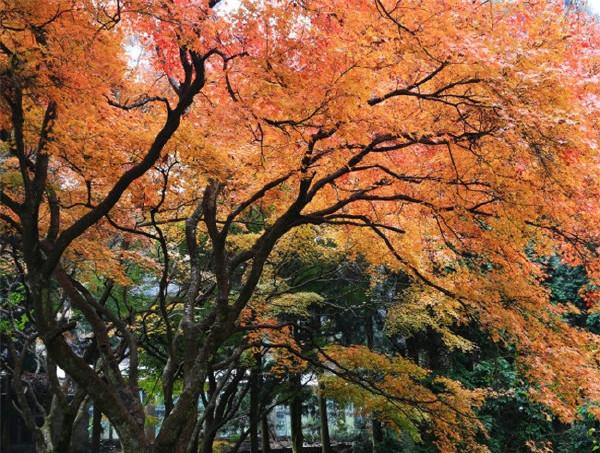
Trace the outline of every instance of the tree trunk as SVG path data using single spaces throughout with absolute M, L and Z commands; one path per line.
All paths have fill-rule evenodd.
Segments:
M 100 451 L 101 432 L 102 430 L 101 422 L 102 414 L 96 404 L 94 404 L 93 409 L 92 424 L 91 447 L 91 453 L 99 453 Z
M 215 430 L 211 430 L 211 431 L 205 433 L 203 437 L 201 453 L 213 453 L 213 446 L 215 439 L 216 435 L 216 431 Z
M 72 429 L 70 437 L 70 453 L 88 453 L 90 450 L 90 434 L 89 429 L 90 417 L 89 410 L 91 406 L 91 402 L 89 399 L 85 399 L 77 410 L 72 423 Z
M 259 453 L 259 445 L 258 430 L 260 421 L 259 420 L 259 364 L 257 363 L 256 367 L 252 368 L 250 375 L 250 411 L 249 415 L 250 443 L 250 449 L 251 453 Z
M 214 428 L 215 422 L 215 418 L 214 414 L 215 410 L 214 407 L 207 406 L 209 407 L 205 407 L 204 422 L 204 426 L 202 434 L 202 438 L 201 453 L 212 453 L 214 440 L 216 435 L 216 429 Z M 211 380 L 209 386 L 210 384 L 211 393 L 216 391 L 216 386 L 213 379 Z
M 374 413 L 371 415 L 372 431 L 372 435 L 373 451 L 377 451 L 377 446 L 383 442 L 383 428 L 381 424 Z M 369 350 L 374 350 L 375 348 L 374 342 L 375 332 L 372 314 L 369 314 L 366 319 L 365 328 L 366 332 L 366 340 L 367 346 Z
M 291 432 L 292 452 L 295 453 L 302 453 L 303 449 L 302 417 L 301 374 L 293 374 L 290 378 L 290 384 L 291 388 L 294 393 L 290 403 Z
M 430 329 L 427 334 L 427 352 L 429 357 L 429 361 L 428 365 L 431 370 L 435 372 L 445 372 L 450 371 L 451 365 L 448 351 L 443 342 L 440 334 Z
M 328 422 L 327 401 L 323 394 L 323 387 L 321 382 L 319 380 L 317 394 L 319 409 L 320 436 L 321 440 L 321 447 L 322 453 L 332 453 L 332 452 Z M 321 332 L 321 318 L 318 312 L 312 316 L 312 327 L 315 332 Z
M 126 385 L 116 389 L 114 385 L 108 383 L 101 379 L 83 358 L 78 356 L 68 344 L 62 335 L 51 334 L 59 327 L 54 319 L 53 306 L 51 295 L 53 282 L 32 264 L 32 270 L 27 277 L 27 284 L 36 314 L 36 326 L 45 343 L 46 352 L 55 364 L 61 367 L 94 402 L 100 406 L 118 432 L 123 448 L 123 453 L 138 453 L 147 451 L 147 444 L 143 430 L 143 412 L 141 418 L 137 418 L 141 405 L 135 394 Z M 54 273 L 60 283 L 70 291 L 69 297 L 73 303 L 80 302 L 81 306 L 89 308 L 84 299 L 69 282 L 65 274 L 58 274 Z M 102 333 L 109 335 L 105 329 Z
M 372 426 L 373 446 L 373 450 L 376 451 L 378 446 L 383 442 L 384 438 L 384 433 L 382 425 L 380 421 L 373 416 L 372 419 Z
M 148 440 L 150 442 L 154 441 L 155 437 L 155 428 L 156 412 L 154 404 L 148 404 L 145 410 L 146 415 L 150 422 L 145 427 L 145 433 Z
M 321 388 L 319 388 L 318 395 L 319 406 L 320 422 L 320 432 L 322 448 L 322 453 L 332 453 L 328 423 L 327 405 L 327 401 L 322 393 Z
M 271 453 L 269 437 L 269 429 L 268 418 L 267 414 L 264 414 L 261 419 L 262 442 L 262 452 L 265 453 Z

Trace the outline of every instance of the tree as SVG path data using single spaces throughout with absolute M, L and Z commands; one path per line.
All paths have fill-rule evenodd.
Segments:
M 573 328 L 561 318 L 564 307 L 550 304 L 540 266 L 527 256 L 528 246 L 539 254 L 556 249 L 587 268 L 592 281 L 599 274 L 595 246 L 598 242 L 597 56 L 588 50 L 597 44 L 597 26 L 551 2 L 485 4 L 428 1 L 402 6 L 384 0 L 248 2 L 229 15 L 219 10 L 217 1 L 176 1 L 167 5 L 144 1 L 76 2 L 55 0 L 40 7 L 36 2 L 12 2 L 2 12 L 2 193 L 3 250 L 21 263 L 32 319 L 50 357 L 82 388 L 117 429 L 125 451 L 185 451 L 194 445 L 198 429 L 208 420 L 196 410 L 205 384 L 218 370 L 232 373 L 245 345 L 230 342 L 242 332 L 262 327 L 241 323 L 241 316 L 252 301 L 272 253 L 291 231 L 310 224 L 340 251 L 363 255 L 368 262 L 406 273 L 420 287 L 432 310 L 450 314 L 458 321 L 473 320 L 489 331 L 494 341 L 514 344 L 531 379 L 538 384 L 536 398 L 569 421 L 583 399 L 597 400 L 596 335 Z M 334 347 L 320 359 L 354 386 L 365 404 L 415 414 L 428 409 L 443 448 L 474 443 L 478 423 L 466 423 L 460 432 L 454 425 L 468 419 L 479 396 L 460 402 L 468 392 L 453 382 L 439 378 L 426 387 L 428 372 L 400 357 L 386 357 L 356 346 L 345 349 Z M 144 413 L 138 391 L 140 320 L 152 311 L 165 329 L 166 357 L 162 378 L 167 411 L 155 441 L 144 434 Z M 157 300 L 127 317 L 103 304 L 102 295 L 129 284 L 122 266 L 133 261 L 141 265 L 149 259 L 160 268 Z M 100 364 L 92 370 L 64 339 L 69 326 L 53 315 L 63 295 L 92 329 Z M 120 58 L 125 37 L 134 39 L 153 54 L 133 71 Z M 183 243 L 187 269 L 170 261 L 174 245 Z M 375 378 L 361 370 L 375 363 L 392 379 Z M 258 223 L 243 245 L 230 243 L 238 233 Z M 406 397 L 415 381 L 427 402 Z M 170 281 L 185 288 L 176 301 L 169 292 Z M 222 394 L 212 391 L 205 405 L 214 406 Z M 148 254 L 147 244 L 158 244 L 159 255 Z M 118 366 L 127 357 L 127 371 Z
M 70 379 L 60 379 L 56 364 L 36 346 L 39 337 L 20 303 L 24 297 L 24 287 L 18 279 L 11 281 L 5 280 L 7 290 L 1 297 L 2 322 L 0 326 L 0 336 L 2 343 L 0 358 L 3 370 L 7 371 L 6 377 L 13 391 L 7 393 L 14 396 L 6 400 L 13 404 L 32 435 L 36 448 L 41 451 L 80 451 L 86 448 L 85 441 L 78 444 L 74 431 L 78 425 L 85 423 L 87 410 L 89 406 L 86 393 Z M 87 342 L 83 335 L 70 337 L 71 344 L 81 352 L 84 358 L 93 364 L 95 360 L 93 346 Z M 64 316 L 63 312 L 57 316 Z
M 77 247 L 68 247 L 78 238 L 90 240 L 90 229 L 99 223 L 117 203 L 129 186 L 157 162 L 163 149 L 180 125 L 181 117 L 205 83 L 205 64 L 215 50 L 202 53 L 181 47 L 179 52 L 183 74 L 181 82 L 173 80 L 171 101 L 161 96 L 142 96 L 131 103 L 123 102 L 132 86 L 126 83 L 126 69 L 120 57 L 122 31 L 115 29 L 126 11 L 132 10 L 131 26 L 136 19 L 153 18 L 153 12 L 145 2 L 106 4 L 100 2 L 47 2 L 41 8 L 34 2 L 17 2 L 3 8 L 2 69 L 3 90 L 2 119 L 2 139 L 9 157 L 3 161 L 5 178 L 1 199 L 7 211 L 1 216 L 10 229 L 6 238 L 26 265 L 25 278 L 37 329 L 44 340 L 48 353 L 94 400 L 115 426 L 127 450 L 142 451 L 146 442 L 143 427 L 143 412 L 137 392 L 136 343 L 126 325 L 107 312 L 88 290 L 70 275 L 68 263 L 59 263 L 66 250 L 76 254 Z M 58 322 L 53 316 L 52 280 L 57 282 L 75 307 L 81 310 L 92 327 L 101 357 L 102 371 L 96 374 L 70 347 L 62 334 L 69 326 Z M 123 378 L 108 335 L 107 321 L 115 324 L 127 344 L 130 366 L 127 379 Z M 141 107 L 158 115 L 151 102 L 160 102 L 166 106 L 164 122 L 154 135 L 151 131 L 158 116 L 145 123 L 142 115 L 128 113 L 132 108 Z M 159 11 L 157 21 L 143 24 L 157 27 L 171 16 L 170 11 Z M 141 155 L 123 171 L 118 168 L 130 161 L 131 151 L 137 149 Z M 198 21 L 210 15 L 210 7 L 197 7 Z M 98 239 L 95 253 L 102 252 L 103 241 Z M 144 131 L 150 136 L 144 141 Z

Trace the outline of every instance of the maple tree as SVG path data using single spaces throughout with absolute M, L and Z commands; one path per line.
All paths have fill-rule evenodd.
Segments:
M 516 345 L 521 365 L 533 383 L 532 397 L 552 408 L 564 421 L 574 419 L 579 403 L 598 400 L 597 336 L 565 322 L 572 305 L 550 303 L 542 266 L 530 257 L 558 251 L 569 263 L 584 265 L 592 283 L 598 278 L 598 85 L 597 25 L 584 16 L 564 13 L 560 2 L 494 3 L 431 0 L 401 3 L 380 0 L 326 1 L 247 1 L 229 13 L 215 1 L 89 1 L 62 0 L 38 1 L 4 1 L 0 14 L 2 175 L 0 192 L 3 254 L 19 270 L 26 288 L 25 304 L 51 361 L 63 369 L 117 429 L 125 451 L 188 451 L 206 431 L 208 420 L 196 410 L 207 379 L 216 385 L 204 403 L 214 410 L 225 387 L 242 378 L 238 362 L 255 337 L 277 335 L 293 366 L 305 362 L 285 328 L 276 329 L 271 302 L 261 291 L 271 274 L 269 264 L 292 234 L 305 234 L 305 244 L 317 240 L 340 253 L 411 276 L 410 304 L 392 312 L 397 328 L 435 328 L 451 347 L 468 348 L 470 344 L 450 329 L 457 324 L 476 321 L 498 343 Z M 358 387 L 353 395 L 367 410 L 376 410 L 388 422 L 406 411 L 402 424 L 429 413 L 442 451 L 451 451 L 461 443 L 475 450 L 479 424 L 469 421 L 481 398 L 449 380 L 434 380 L 441 393 L 419 384 L 429 373 L 409 361 L 357 347 L 333 348 L 319 357 L 322 367 Z M 146 417 L 139 393 L 139 353 L 149 335 L 163 337 L 161 378 L 166 412 L 156 439 L 148 439 L 143 429 Z M 157 276 L 158 295 L 146 306 L 122 310 L 106 302 L 117 289 L 132 286 L 127 270 L 135 266 Z M 65 299 L 92 333 L 97 363 L 91 367 L 67 340 L 74 323 L 59 315 Z M 136 66 L 128 62 L 123 48 L 129 39 L 147 54 Z M 374 381 L 362 372 L 366 364 L 378 364 L 389 376 Z M 431 402 L 426 411 L 418 401 L 406 401 L 409 391 Z M 292 294 L 287 305 L 297 307 L 302 301 Z M 237 345 L 230 339 L 254 331 Z M 172 282 L 182 289 L 173 295 Z

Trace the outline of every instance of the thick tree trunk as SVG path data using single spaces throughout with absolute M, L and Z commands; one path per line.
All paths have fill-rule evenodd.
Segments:
M 196 433 L 197 416 L 197 412 L 191 412 L 188 417 L 184 422 L 183 426 L 180 432 L 180 436 L 177 441 L 174 449 L 170 450 L 170 452 L 175 453 L 187 453 L 189 449 L 190 444 L 194 443 L 194 437 Z
M 36 453 L 53 453 L 54 449 L 52 443 L 51 434 L 47 428 L 43 427 L 37 430 L 34 434 L 34 442 Z
M 163 422 L 156 438 L 154 450 L 157 453 L 172 453 L 177 452 L 178 444 L 186 448 L 193 435 L 194 428 L 197 418 L 197 407 L 199 391 L 199 386 L 198 382 L 193 382 L 186 385 L 173 409 Z
M 290 378 L 290 385 L 294 395 L 291 400 L 290 405 L 291 431 L 292 453 L 302 453 L 303 449 L 302 417 L 302 415 L 301 374 L 293 374 Z
M 322 394 L 321 389 L 319 389 L 318 396 L 319 407 L 320 423 L 320 433 L 322 448 L 321 447 L 322 453 L 332 453 L 332 450 L 330 442 L 330 438 L 328 422 L 327 405 L 327 400 Z

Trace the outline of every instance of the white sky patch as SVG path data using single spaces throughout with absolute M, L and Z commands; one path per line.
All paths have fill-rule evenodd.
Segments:
M 130 67 L 134 67 L 138 66 L 143 56 L 144 50 L 143 46 L 139 42 L 138 40 L 132 38 L 128 40 L 128 42 L 124 45 L 124 49 L 127 56 L 127 60 Z
M 591 13 L 595 15 L 600 16 L 600 0 L 588 0 L 587 2 L 587 6 Z
M 228 12 L 232 12 L 239 8 L 241 3 L 240 0 L 223 0 L 217 5 L 216 9 L 226 13 Z

